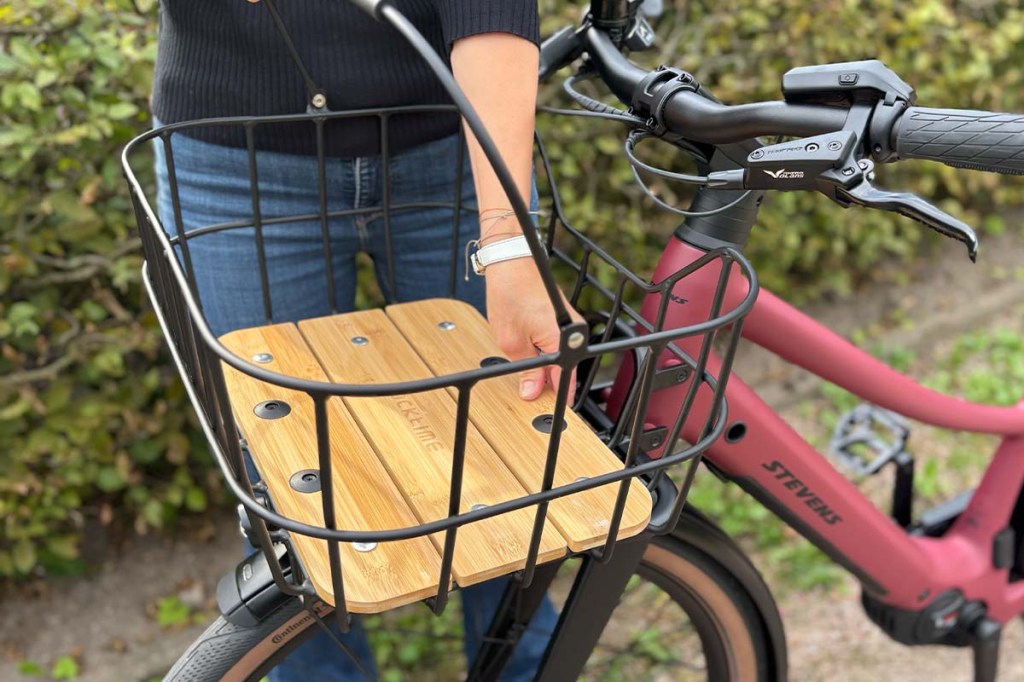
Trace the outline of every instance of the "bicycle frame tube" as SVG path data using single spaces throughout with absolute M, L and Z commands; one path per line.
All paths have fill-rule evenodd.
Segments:
M 743 327 L 744 336 L 787 360 L 875 404 L 924 422 L 951 429 L 1004 435 L 967 509 L 941 538 L 911 536 L 865 498 L 863 494 L 735 375 L 730 379 L 727 390 L 729 425 L 743 423 L 746 433 L 737 439 L 722 438 L 704 454 L 709 461 L 841 565 L 850 570 L 875 597 L 898 608 L 916 610 L 947 589 L 959 589 L 967 599 L 987 603 L 989 617 L 1002 623 L 1024 611 L 1024 582 L 1009 583 L 1007 569 L 993 566 L 993 537 L 1006 528 L 1024 481 L 1024 402 L 1010 408 L 983 406 L 936 393 L 903 376 L 769 293 L 763 291 Z M 712 272 L 679 283 L 666 322 L 666 328 L 689 324 L 707 313 L 717 274 Z M 688 384 L 682 384 L 653 393 L 645 422 L 671 427 Z M 664 253 L 654 276 L 655 282 L 704 253 L 674 238 Z M 700 399 L 682 433 L 687 441 L 695 438 L 708 409 L 710 393 L 702 389 Z M 625 366 L 608 404 L 612 415 L 620 408 L 630 369 Z M 645 301 L 643 314 L 652 320 L 658 301 Z M 735 277 L 730 297 L 743 295 L 744 285 Z M 717 372 L 717 363 L 710 362 L 709 371 Z

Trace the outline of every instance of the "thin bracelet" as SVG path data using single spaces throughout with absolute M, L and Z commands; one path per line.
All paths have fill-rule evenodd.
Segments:
M 485 233 L 481 225 L 481 236 L 477 239 L 481 242 L 497 234 L 510 234 L 514 235 L 523 233 L 522 229 L 518 225 L 516 230 L 511 232 L 497 233 L 490 231 L 486 232 Z M 537 229 L 535 225 L 533 229 Z
M 482 225 L 485 223 L 495 221 L 501 220 L 512 217 L 516 217 L 514 211 L 507 211 L 509 212 L 502 213 L 484 218 L 479 218 L 478 223 Z
M 504 219 L 516 216 L 514 211 L 510 210 L 495 216 L 490 216 L 486 218 L 478 218 L 478 222 L 481 226 L 485 223 Z M 530 211 L 529 216 L 537 216 L 541 213 L 538 211 Z
M 519 229 L 514 231 L 509 231 L 494 233 L 490 233 L 481 237 L 477 240 L 475 240 L 481 247 L 485 242 L 497 237 L 509 237 L 522 236 L 523 232 Z
M 480 228 L 481 239 L 486 237 L 489 233 L 496 229 L 500 229 L 501 225 L 494 225 L 490 226 L 489 225 L 490 229 L 484 229 L 484 226 L 481 225 Z M 521 233 L 521 226 L 520 226 L 516 222 L 516 226 Z

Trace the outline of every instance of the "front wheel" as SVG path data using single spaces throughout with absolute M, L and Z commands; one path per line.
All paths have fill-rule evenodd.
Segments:
M 700 548 L 675 536 L 658 537 L 647 549 L 584 669 L 582 680 L 624 680 L 736 682 L 773 682 L 779 672 L 773 662 L 771 633 L 746 586 L 721 563 Z M 165 678 L 174 682 L 215 680 L 256 681 L 319 629 L 316 618 L 293 598 L 255 627 L 240 627 L 218 617 L 179 660 Z M 465 668 L 445 657 L 442 669 L 430 674 L 417 666 L 417 679 L 446 680 L 464 676 Z M 570 560 L 552 586 L 552 595 L 567 594 L 575 572 Z M 417 635 L 409 634 L 409 614 L 383 617 L 383 630 L 393 623 L 406 639 Z M 429 621 L 423 623 L 422 637 L 440 639 Z M 326 609 L 317 612 L 321 618 L 326 615 Z M 416 604 L 406 609 L 423 609 Z

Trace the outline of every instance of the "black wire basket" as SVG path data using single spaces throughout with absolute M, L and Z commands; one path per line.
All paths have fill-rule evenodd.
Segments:
M 381 223 L 388 252 L 393 247 L 389 216 L 426 208 L 449 212 L 452 224 L 447 294 L 454 298 L 466 268 L 459 229 L 475 218 L 477 207 L 466 202 L 458 181 L 448 202 L 404 202 L 388 192 L 394 122 L 416 115 L 462 114 L 487 149 L 487 136 L 456 90 L 456 105 L 407 107 L 343 112 L 316 110 L 301 115 L 212 119 L 162 126 L 129 143 L 122 157 L 144 251 L 144 284 L 216 462 L 244 511 L 253 539 L 267 558 L 277 586 L 286 593 L 310 599 L 322 597 L 294 545 L 299 538 L 314 538 L 324 546 L 338 623 L 345 630 L 349 608 L 341 546 L 361 548 L 431 537 L 439 557 L 428 600 L 437 613 L 444 609 L 451 586 L 460 528 L 526 509 L 533 514 L 525 555 L 514 568 L 528 585 L 543 554 L 542 541 L 553 503 L 600 488 L 614 490 L 614 504 L 607 511 L 607 538 L 582 550 L 608 560 L 615 546 L 631 486 L 642 484 L 655 500 L 645 533 L 669 532 L 680 513 L 699 457 L 723 431 L 727 420 L 724 390 L 743 320 L 758 294 L 755 274 L 740 252 L 726 248 L 714 250 L 687 267 L 654 281 L 631 271 L 566 219 L 544 145 L 537 139 L 538 183 L 551 191 L 542 201 L 538 231 L 521 196 L 508 195 L 546 286 L 561 329 L 559 351 L 509 363 L 501 357 L 475 367 L 408 380 L 360 383 L 313 379 L 272 370 L 256 356 L 243 356 L 210 330 L 216 323 L 207 318 L 192 251 L 202 240 L 229 233 L 252 245 L 266 324 L 284 320 L 273 306 L 275 283 L 266 263 L 266 247 L 282 229 L 299 222 L 319 224 L 324 248 L 321 280 L 331 313 L 336 313 L 330 231 L 333 220 L 371 215 Z M 442 459 L 448 463 L 446 512 L 387 529 L 345 528 L 339 508 L 349 502 L 334 495 L 319 495 L 320 525 L 282 513 L 265 480 L 257 480 L 247 466 L 247 450 L 259 447 L 238 417 L 254 410 L 229 389 L 233 377 L 243 377 L 309 402 L 312 418 L 304 423 L 317 466 L 291 474 L 293 488 L 304 483 L 330 491 L 350 473 L 331 446 L 344 436 L 331 416 L 336 406 L 367 399 L 447 394 L 452 406 Z M 546 364 L 563 368 L 552 411 L 534 428 L 545 432 L 545 446 L 533 454 L 535 483 L 518 496 L 472 507 L 463 495 L 468 439 L 472 441 L 474 398 L 488 384 Z M 252 210 L 244 219 L 212 224 L 188 224 L 175 168 L 175 139 L 200 136 L 211 128 L 233 131 L 250 185 Z M 262 215 L 258 142 L 284 129 L 306 135 L 316 155 L 318 203 L 299 215 Z M 378 205 L 331 211 L 328 142 L 339 123 L 359 120 L 378 134 L 384 190 Z M 564 422 L 575 412 L 618 463 L 614 469 L 556 485 Z M 667 366 L 681 368 L 689 384 L 674 424 L 653 441 L 646 432 L 645 413 L 660 372 Z M 716 274 L 717 282 L 706 319 L 688 327 L 665 329 L 669 298 L 705 267 Z M 162 222 L 140 177 L 147 177 L 150 144 L 161 146 L 166 163 L 169 213 Z M 587 324 L 572 322 L 557 292 L 560 282 L 572 306 L 587 302 Z M 453 158 L 437 160 L 461 170 L 468 162 L 461 134 Z M 717 378 L 707 370 L 713 343 L 723 349 Z M 390 256 L 382 269 L 386 293 L 396 293 Z M 656 301 L 657 315 L 644 317 L 636 301 Z M 613 413 L 607 409 L 608 392 L 613 389 L 623 398 Z M 697 394 L 706 391 L 711 408 L 694 410 Z M 577 394 L 569 395 L 569 369 L 577 372 Z M 508 189 L 513 186 L 499 160 L 494 167 Z M 739 279 L 744 296 L 727 297 Z M 681 443 L 683 429 L 701 436 Z

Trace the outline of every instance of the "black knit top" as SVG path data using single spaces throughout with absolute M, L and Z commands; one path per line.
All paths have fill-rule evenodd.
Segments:
M 271 17 L 268 7 L 240 0 L 162 0 L 153 101 L 154 114 L 164 123 L 223 116 L 254 116 L 304 113 L 311 100 L 304 81 Z M 348 0 L 277 0 L 276 6 L 314 83 L 325 93 L 329 110 L 338 111 L 375 107 L 451 102 L 424 62 L 395 30 L 365 14 Z M 412 21 L 446 60 L 453 41 L 478 33 L 506 32 L 538 42 L 537 0 L 391 0 Z M 379 153 L 379 120 L 375 118 L 331 121 L 325 138 L 329 155 L 348 157 Z M 389 124 L 389 146 L 396 150 L 434 140 L 457 131 L 457 116 L 435 113 L 397 116 Z M 256 132 L 258 148 L 295 153 L 315 153 L 315 134 L 311 123 L 259 126 Z M 205 141 L 234 146 L 246 145 L 243 128 L 219 126 L 188 133 Z

